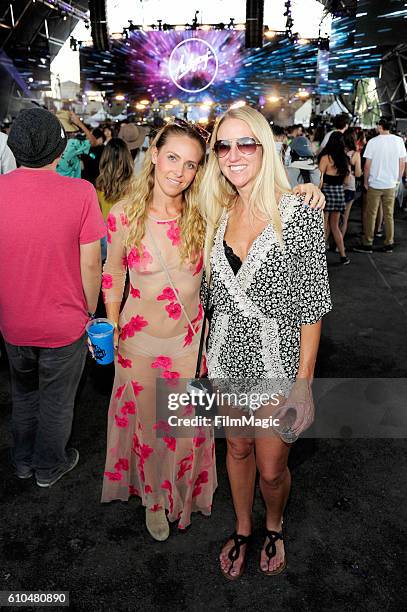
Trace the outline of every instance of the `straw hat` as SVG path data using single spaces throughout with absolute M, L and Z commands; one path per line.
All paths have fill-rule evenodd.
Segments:
M 56 116 L 59 120 L 64 128 L 65 132 L 75 132 L 79 131 L 79 127 L 71 122 L 70 116 L 70 112 L 67 110 L 61 110 L 56 112 Z
M 125 123 L 121 125 L 118 137 L 125 141 L 131 151 L 141 147 L 145 137 L 145 130 L 142 128 L 133 124 L 125 124 Z

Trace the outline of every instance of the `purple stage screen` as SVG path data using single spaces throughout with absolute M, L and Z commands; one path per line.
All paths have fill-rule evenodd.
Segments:
M 86 89 L 95 89 L 113 93 L 119 93 L 156 98 L 161 101 L 177 98 L 185 101 L 198 102 L 208 97 L 224 102 L 241 97 L 257 103 L 260 96 L 270 94 L 270 88 L 279 83 L 292 85 L 294 91 L 300 86 L 312 87 L 315 83 L 317 67 L 317 49 L 314 43 L 300 45 L 282 37 L 277 37 L 260 48 L 247 50 L 244 45 L 245 36 L 243 31 L 188 31 L 150 32 L 138 31 L 132 32 L 127 40 L 112 40 L 112 50 L 107 52 L 96 51 L 91 47 L 83 47 L 80 54 L 82 87 Z

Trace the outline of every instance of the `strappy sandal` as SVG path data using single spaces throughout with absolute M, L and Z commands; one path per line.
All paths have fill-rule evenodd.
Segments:
M 270 539 L 264 549 L 268 559 L 268 567 L 270 561 L 275 557 L 277 552 L 276 545 L 276 541 L 281 539 L 283 542 L 283 535 L 282 531 L 279 532 L 271 530 L 266 529 L 265 531 L 266 537 Z M 283 562 L 276 570 L 270 571 L 269 570 L 265 571 L 260 567 L 261 572 L 266 575 L 270 576 L 279 574 L 285 570 L 286 566 L 286 557 L 284 556 Z
M 235 545 L 229 550 L 228 554 L 228 558 L 232 563 L 229 568 L 228 571 L 224 571 L 221 566 L 221 572 L 225 578 L 232 581 L 240 578 L 245 570 L 247 550 L 239 572 L 239 573 L 235 575 L 231 575 L 230 573 L 233 567 L 235 561 L 239 558 L 240 554 L 240 547 L 245 544 L 248 544 L 251 538 L 251 535 L 247 536 L 241 535 L 234 532 L 228 539 L 226 543 L 233 539 Z

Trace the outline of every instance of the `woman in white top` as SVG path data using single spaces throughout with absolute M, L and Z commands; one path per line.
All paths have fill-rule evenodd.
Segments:
M 349 128 L 344 134 L 345 150 L 350 162 L 350 173 L 347 178 L 347 182 L 345 182 L 345 210 L 343 217 L 341 228 L 340 227 L 343 238 L 345 238 L 348 226 L 348 222 L 352 205 L 355 199 L 356 185 L 356 178 L 358 178 L 362 175 L 361 160 L 360 154 L 357 150 L 355 135 L 353 128 Z

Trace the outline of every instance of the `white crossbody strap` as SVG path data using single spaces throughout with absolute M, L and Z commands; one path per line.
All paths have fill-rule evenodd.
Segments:
M 162 268 L 166 275 L 169 283 L 176 297 L 177 302 L 180 306 L 183 313 L 194 335 L 198 334 L 197 333 L 194 328 L 190 319 L 183 304 L 180 299 L 177 291 L 171 278 L 170 274 L 166 265 L 159 250 L 153 237 L 152 233 L 146 225 L 147 232 L 151 240 L 152 244 Z

